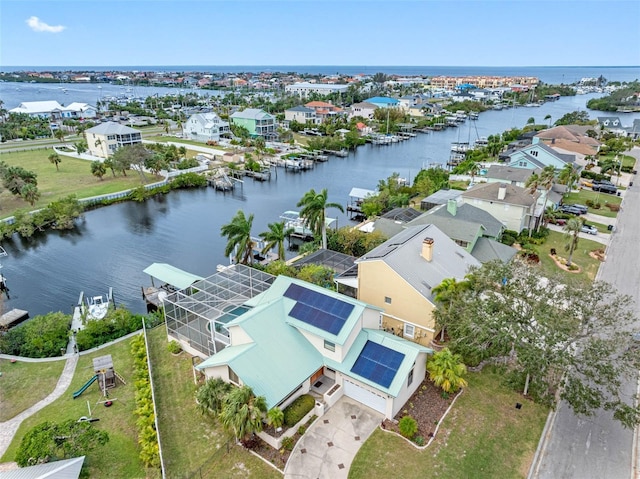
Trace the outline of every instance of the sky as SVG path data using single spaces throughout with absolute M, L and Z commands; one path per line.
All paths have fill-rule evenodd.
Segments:
M 517 0 L 463 1 L 416 0 L 412 1 L 328 0 L 245 1 L 241 0 L 126 0 L 86 0 L 64 1 L 0 0 L 0 66 L 43 66 L 263 65 L 518 66 L 640 66 L 640 0 L 609 1 L 557 0 L 552 2 Z

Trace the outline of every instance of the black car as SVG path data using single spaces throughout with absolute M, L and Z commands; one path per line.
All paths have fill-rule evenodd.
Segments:
M 593 192 L 594 191 L 598 191 L 611 194 L 615 194 L 617 193 L 617 189 L 614 185 L 607 183 L 594 183 L 592 187 Z
M 559 209 L 560 209 L 561 212 L 566 213 L 577 215 L 581 215 L 585 213 L 582 208 L 579 207 L 575 205 L 561 205 Z

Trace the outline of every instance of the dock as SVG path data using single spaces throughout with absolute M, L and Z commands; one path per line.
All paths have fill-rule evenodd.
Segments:
M 28 318 L 28 311 L 15 308 L 0 316 L 0 328 L 9 328 L 19 323 Z

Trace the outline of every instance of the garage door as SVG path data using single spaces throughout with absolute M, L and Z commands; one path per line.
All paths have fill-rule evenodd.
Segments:
M 345 379 L 344 382 L 344 394 L 349 397 L 383 414 L 386 414 L 386 398 L 372 392 L 352 382 Z

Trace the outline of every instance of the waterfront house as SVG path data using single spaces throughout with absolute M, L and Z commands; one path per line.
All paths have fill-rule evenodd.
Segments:
M 357 296 L 360 301 L 377 306 L 382 309 L 382 327 L 387 331 L 423 345 L 429 345 L 438 329 L 433 315 L 435 307 L 432 290 L 446 278 L 455 278 L 461 281 L 472 267 L 479 267 L 481 263 L 458 245 L 435 225 L 429 224 L 408 227 L 357 260 Z
M 589 125 L 585 126 L 579 125 L 564 125 L 541 131 L 534 136 L 540 139 L 543 143 L 557 151 L 576 154 L 581 160 L 586 156 L 595 156 L 599 151 L 601 144 L 597 139 L 589 137 L 586 132 L 594 128 Z
M 326 119 L 334 117 L 339 114 L 343 111 L 341 108 L 336 106 L 331 103 L 319 101 L 312 101 L 305 104 L 304 107 L 310 108 L 314 110 L 319 123 L 325 121 Z
M 510 184 L 492 182 L 494 183 L 481 183 L 462 193 L 459 197 L 463 203 L 472 205 L 487 212 L 504 224 L 507 229 L 519 232 L 526 228 L 533 228 L 542 211 L 536 211 L 536 205 L 540 195 L 537 191 L 532 195 L 528 189 Z
M 528 179 L 534 174 L 539 174 L 542 170 L 539 168 L 532 169 L 526 168 L 514 167 L 507 165 L 491 165 L 487 170 L 485 177 L 486 181 L 490 183 L 496 182 L 501 183 L 511 184 L 519 187 L 524 188 Z
M 301 124 L 311 123 L 314 124 L 318 124 L 322 121 L 317 117 L 316 112 L 313 108 L 308 107 L 299 105 L 285 110 L 285 121 L 289 122 L 294 121 Z
M 123 146 L 129 146 L 142 143 L 141 133 L 139 131 L 122 124 L 114 122 L 106 122 L 86 130 L 87 146 L 91 155 L 102 158 L 106 158 L 110 156 L 119 148 Z
M 289 93 L 295 94 L 303 98 L 307 97 L 313 93 L 324 96 L 334 93 L 345 93 L 348 89 L 349 85 L 343 84 L 327 84 L 321 83 L 300 82 L 285 86 L 285 91 Z
M 76 119 L 91 119 L 97 116 L 97 108 L 85 103 L 78 102 L 74 102 L 63 108 L 61 115 L 63 119 L 67 118 Z
M 8 113 L 25 114 L 34 117 L 39 117 L 53 120 L 57 120 L 61 118 L 64 107 L 56 101 L 36 101 L 32 102 L 21 102 L 18 107 L 9 110 Z
M 347 118 L 351 119 L 355 117 L 361 117 L 365 119 L 373 119 L 375 110 L 376 110 L 377 106 L 371 103 L 365 102 L 361 102 L 352 104 Z
M 192 140 L 202 142 L 214 141 L 218 142 L 222 135 L 229 135 L 230 131 L 229 123 L 223 120 L 213 111 L 208 113 L 199 113 L 191 115 L 183 125 L 183 137 Z
M 262 137 L 266 139 L 274 139 L 277 135 L 276 129 L 277 130 L 276 118 L 273 114 L 268 113 L 261 109 L 256 109 L 250 108 L 234 112 L 230 117 L 232 124 L 246 128 L 252 137 Z
M 364 100 L 364 102 L 372 104 L 380 108 L 392 108 L 397 107 L 401 104 L 398 99 L 387 97 L 372 97 Z
M 561 170 L 565 165 L 574 163 L 576 159 L 575 154 L 565 154 L 556 151 L 542 142 L 540 137 L 534 136 L 531 144 L 518 149 L 508 155 L 508 165 L 513 167 L 534 169 L 535 168 L 543 168 L 547 166 L 552 166 L 557 170 Z
M 202 317 L 215 318 L 219 311 L 238 312 L 234 317 L 207 320 L 209 334 L 226 332 L 228 345 L 196 366 L 209 378 L 217 377 L 239 386 L 248 385 L 256 395 L 265 397 L 268 408 L 285 407 L 302 394 L 322 388 L 324 402 L 330 406 L 344 394 L 391 418 L 396 415 L 425 377 L 427 355 L 431 350 L 380 330 L 380 309 L 327 289 L 285 276 L 262 278 L 273 283 L 261 292 L 242 300 L 242 287 L 235 287 L 232 295 L 230 277 L 248 285 L 247 277 L 243 281 L 237 276 L 254 274 L 241 265 L 236 265 L 194 285 L 191 290 L 169 296 L 167 303 L 167 325 L 169 338 L 177 337 L 184 343 L 188 341 L 173 329 L 174 323 L 195 314 L 192 305 L 203 304 Z M 213 289 L 206 287 L 214 283 L 226 289 L 216 289 L 221 294 L 216 297 Z

